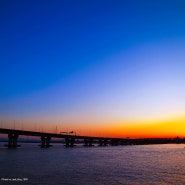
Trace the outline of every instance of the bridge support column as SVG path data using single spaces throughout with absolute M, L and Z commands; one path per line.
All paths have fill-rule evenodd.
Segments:
M 87 139 L 89 138 L 85 138 L 84 141 L 84 146 L 87 146 L 85 147 L 89 146 L 89 147 L 93 146 L 93 139 L 91 138 Z
M 113 146 L 117 146 L 119 143 L 119 141 L 117 140 L 111 140 L 111 145 Z
M 127 145 L 127 141 L 123 140 L 121 140 L 120 143 L 120 145 Z
M 108 140 L 104 139 L 103 144 L 103 146 L 107 146 L 107 141 Z
M 107 146 L 107 140 L 105 139 L 99 139 L 99 146 Z
M 100 138 L 99 140 L 99 146 L 102 146 L 103 144 L 103 142 Z
M 71 147 L 75 146 L 75 137 L 65 137 L 65 142 L 66 142 L 65 146 L 67 147 Z
M 51 137 L 50 136 L 41 136 L 41 145 L 39 145 L 43 148 L 47 148 L 53 146 L 51 145 L 50 144 Z
M 17 145 L 18 135 L 19 134 L 13 133 L 9 133 L 8 136 L 8 144 L 3 146 L 7 146 L 9 148 L 15 148 L 20 146 L 21 145 Z

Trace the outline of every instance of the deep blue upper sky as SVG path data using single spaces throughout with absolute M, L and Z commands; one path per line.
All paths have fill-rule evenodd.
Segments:
M 0 99 L 30 92 L 47 86 L 58 80 L 64 79 L 74 73 L 95 63 L 103 58 L 113 55 L 140 43 L 158 40 L 184 36 L 185 30 L 185 1 L 122 1 L 124 0 L 110 1 L 97 0 L 89 1 L 28 1 L 17 1 L 1 1 L 0 12 L 0 22 L 1 26 L 0 33 L 0 56 L 1 60 L 0 65 L 1 71 L 0 75 L 1 83 Z
M 153 62 L 153 68 L 147 63 L 143 62 L 142 58 L 138 59 L 137 57 L 143 55 L 147 55 L 150 61 L 157 51 L 160 56 L 175 52 L 176 53 L 171 55 L 177 57 L 177 50 L 180 60 L 185 56 L 182 53 L 185 36 L 185 1 L 181 0 L 157 0 L 153 1 L 123 0 L 61 0 L 54 1 L 18 0 L 1 0 L 0 5 L 0 23 L 1 27 L 0 32 L 0 84 L 1 88 L 0 93 L 1 110 L 5 111 L 5 115 L 15 115 L 19 116 L 24 113 L 23 107 L 27 107 L 27 113 L 32 112 L 28 108 L 36 109 L 37 105 L 33 105 L 20 98 L 29 96 L 30 101 L 36 101 L 42 97 L 41 95 L 30 98 L 32 93 L 45 92 L 41 94 L 47 98 L 40 100 L 41 108 L 50 107 L 51 102 L 57 102 L 60 97 L 58 94 L 54 100 L 50 97 L 51 93 L 47 89 L 58 84 L 64 88 L 62 92 L 61 97 L 65 97 L 64 104 L 73 107 L 72 101 L 78 99 L 78 104 L 91 98 L 95 102 L 97 96 L 106 94 L 107 90 L 116 89 L 115 92 L 123 92 L 118 88 L 123 81 L 126 84 L 134 84 L 128 91 L 131 95 L 135 91 L 133 87 L 137 86 L 138 82 L 132 83 L 133 79 L 151 79 L 155 82 L 155 74 L 159 72 L 158 81 L 166 73 L 165 80 L 168 76 L 173 75 L 171 70 L 176 66 L 180 71 L 185 65 L 181 62 L 176 65 L 176 61 L 163 60 L 162 64 Z M 179 87 L 183 84 L 178 81 L 185 76 L 177 71 L 173 74 L 177 74 L 169 79 L 175 79 L 179 82 Z M 12 106 L 11 101 L 22 103 L 21 112 L 17 107 L 11 111 Z M 125 56 L 124 53 L 133 59 L 121 60 L 114 59 L 115 56 Z M 78 97 L 71 97 L 73 91 L 77 91 Z M 116 97 L 117 95 L 112 92 L 108 97 Z M 53 104 L 52 107 L 58 109 L 62 107 Z M 46 105 L 46 99 L 52 99 L 49 104 Z M 148 46 L 153 46 L 150 48 L 151 56 L 148 53 Z M 84 90 L 84 86 L 88 84 L 89 89 Z M 138 55 L 134 58 L 135 53 L 131 51 L 135 51 Z M 143 48 L 140 54 L 138 48 Z M 159 66 L 161 65 L 162 72 L 160 73 Z M 168 70 L 165 66 L 172 66 Z M 147 72 L 146 77 L 143 71 Z M 57 91 L 57 87 L 53 88 Z M 125 96 L 122 100 L 126 100 Z

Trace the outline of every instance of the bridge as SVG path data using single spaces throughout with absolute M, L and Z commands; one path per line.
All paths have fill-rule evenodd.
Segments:
M 59 138 L 64 139 L 66 148 L 67 147 L 74 147 L 77 140 L 81 140 L 85 147 L 95 146 L 94 145 L 94 144 L 98 144 L 100 146 L 105 146 L 112 145 L 110 146 L 125 145 L 132 145 L 153 144 L 157 144 L 178 143 L 185 143 L 185 139 L 181 139 L 177 138 L 173 139 L 163 138 L 150 138 L 136 139 L 122 138 L 102 137 L 84 136 L 68 134 L 62 134 L 42 132 L 29 131 L 21 130 L 10 129 L 0 128 L 0 133 L 2 134 L 6 134 L 8 138 L 8 142 L 5 146 L 9 148 L 14 148 L 19 147 L 18 140 L 19 136 L 35 136 L 40 138 L 40 144 L 39 146 L 43 148 L 47 148 L 51 146 L 51 138 Z

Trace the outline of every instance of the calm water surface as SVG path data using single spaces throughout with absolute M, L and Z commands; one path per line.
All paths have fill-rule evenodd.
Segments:
M 82 147 L 66 148 L 60 145 L 56 145 L 51 148 L 46 148 L 46 149 L 37 147 L 36 144 L 31 144 L 27 147 L 25 143 L 20 149 L 7 149 L 0 146 L 0 177 L 1 179 L 0 184 L 9 184 L 13 185 L 20 184 L 49 185 L 59 185 L 57 184 L 66 185 L 185 185 L 185 145 L 180 144 L 178 145 L 152 145 L 134 146 L 94 147 L 88 148 Z M 5 181 L 6 177 L 8 179 L 12 179 L 12 181 Z

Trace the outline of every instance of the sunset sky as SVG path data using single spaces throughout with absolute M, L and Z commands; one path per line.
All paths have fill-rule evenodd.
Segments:
M 50 1 L 44 0 L 1 0 L 0 7 L 0 127 L 52 132 L 69 131 L 73 130 L 78 134 L 121 137 L 185 137 L 185 1 L 181 0 L 92 0 L 54 0 Z

